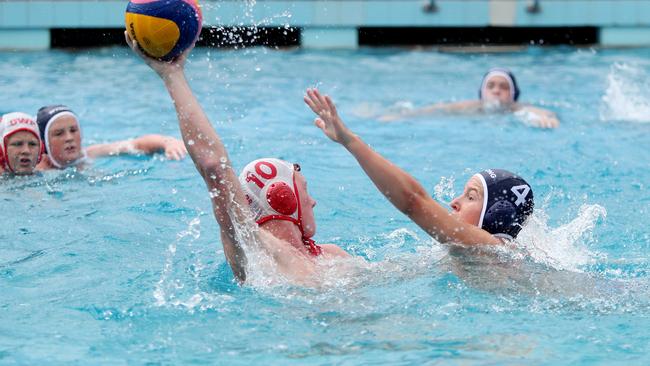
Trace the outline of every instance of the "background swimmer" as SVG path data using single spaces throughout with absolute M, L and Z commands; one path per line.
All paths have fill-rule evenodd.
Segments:
M 0 146 L 2 150 L 2 168 L 0 172 L 7 171 L 17 175 L 28 175 L 33 174 L 36 166 L 41 159 L 43 148 L 42 143 L 39 137 L 39 129 L 32 116 L 20 112 L 5 114 L 0 120 L 0 133 L 1 135 Z
M 267 158 L 254 161 L 247 165 L 238 178 L 233 169 L 225 147 L 208 119 L 185 78 L 184 64 L 192 46 L 173 62 L 162 62 L 147 57 L 140 52 L 136 43 L 125 33 L 127 43 L 162 79 L 173 101 L 178 115 L 179 127 L 188 151 L 210 192 L 214 215 L 220 227 L 222 243 L 227 260 L 237 279 L 242 282 L 247 279 L 247 254 L 244 249 L 248 245 L 259 245 L 273 260 L 278 270 L 293 283 L 311 285 L 318 284 L 318 268 L 320 260 L 351 256 L 338 246 L 331 244 L 316 245 L 311 238 L 316 230 L 313 208 L 317 202 L 307 192 L 307 183 L 298 166 L 278 159 Z M 251 228 L 245 226 L 248 221 L 258 223 Z
M 484 75 L 479 92 L 479 99 L 450 103 L 438 103 L 418 109 L 381 116 L 379 121 L 394 121 L 412 117 L 420 117 L 436 113 L 498 113 L 511 112 L 531 125 L 544 128 L 554 128 L 559 126 L 559 121 L 554 113 L 545 109 L 518 102 L 520 91 L 514 76 L 509 70 L 498 68 L 493 68 Z
M 513 240 L 518 234 L 523 224 L 533 211 L 533 193 L 529 184 L 519 177 L 505 170 L 491 169 L 476 174 L 466 183 L 463 194 L 451 201 L 451 213 L 432 198 L 421 185 L 411 176 L 373 150 L 348 128 L 338 115 L 336 108 L 329 96 L 324 96 L 314 89 L 308 89 L 304 101 L 318 116 L 314 122 L 330 139 L 344 146 L 355 158 L 382 194 L 396 207 L 436 240 L 442 243 L 472 244 L 503 244 L 505 239 Z
M 186 155 L 187 151 L 181 141 L 173 137 L 158 135 L 147 135 L 131 140 L 127 140 L 104 144 L 97 144 L 82 148 L 81 142 L 82 136 L 78 118 L 71 109 L 63 105 L 53 105 L 40 108 L 37 117 L 37 122 L 40 129 L 40 136 L 45 145 L 43 161 L 38 165 L 38 170 L 63 169 L 73 166 L 79 166 L 88 158 L 93 158 L 110 155 L 116 155 L 126 153 L 143 153 L 150 154 L 160 151 L 164 151 L 166 158 L 173 160 L 181 160 Z

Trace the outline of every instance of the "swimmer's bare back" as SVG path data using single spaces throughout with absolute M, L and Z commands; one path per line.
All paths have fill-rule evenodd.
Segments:
M 285 279 L 294 284 L 303 286 L 318 287 L 326 279 L 322 277 L 322 271 L 319 270 L 324 263 L 352 257 L 348 253 L 335 244 L 320 244 L 319 246 L 322 250 L 321 255 L 315 255 L 311 254 L 307 251 L 299 250 L 289 243 L 276 237 L 265 229 L 255 231 L 254 240 L 258 240 L 261 248 L 272 258 L 278 272 Z M 344 273 L 339 273 L 339 275 L 344 275 Z

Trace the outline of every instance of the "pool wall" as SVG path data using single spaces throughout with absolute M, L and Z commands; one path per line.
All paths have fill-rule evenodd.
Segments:
M 628 0 L 366 0 L 306 0 L 296 1 L 274 0 L 233 0 L 211 1 L 202 0 L 205 26 L 249 27 L 255 26 L 296 28 L 300 30 L 300 46 L 308 48 L 355 48 L 359 46 L 360 28 L 427 28 L 454 27 L 475 29 L 504 28 L 516 34 L 520 28 L 577 27 L 594 27 L 596 35 L 590 43 L 606 46 L 650 46 L 650 1 Z M 123 27 L 126 2 L 110 0 L 58 1 L 5 0 L 0 3 L 0 49 L 46 49 L 52 46 L 52 29 L 119 29 Z

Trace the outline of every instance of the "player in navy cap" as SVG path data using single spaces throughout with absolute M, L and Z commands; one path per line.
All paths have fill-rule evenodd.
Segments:
M 68 107 L 64 105 L 51 105 L 40 108 L 37 115 L 37 121 L 40 131 L 40 136 L 45 148 L 43 161 L 38 166 L 39 170 L 56 169 L 64 169 L 68 167 L 83 165 L 87 158 L 92 158 L 110 155 L 116 155 L 124 153 L 153 153 L 163 151 L 168 159 L 179 160 L 185 156 L 187 151 L 181 141 L 172 137 L 160 135 L 147 135 L 131 140 L 127 140 L 103 144 L 92 145 L 85 148 L 81 146 L 82 136 L 81 129 L 77 115 Z
M 355 158 L 379 190 L 392 204 L 433 237 L 441 243 L 473 244 L 500 244 L 515 239 L 524 224 L 533 211 L 533 192 L 529 184 L 518 176 L 505 170 L 489 169 L 476 174 L 467 183 L 462 194 L 451 202 L 451 212 L 435 201 L 413 177 L 381 156 L 366 144 L 345 125 L 337 113 L 335 105 L 329 97 L 321 95 L 316 89 L 309 89 L 304 101 L 318 116 L 314 122 L 329 138 L 345 147 Z
M 500 169 L 487 169 L 473 176 L 481 182 L 483 199 L 480 217 L 477 225 L 494 236 L 511 240 L 517 237 L 523 224 L 533 211 L 534 199 L 531 187 L 525 180 L 513 173 Z M 457 205 L 458 198 L 452 201 L 452 209 Z
M 425 116 L 436 113 L 514 113 L 518 118 L 531 125 L 544 128 L 554 128 L 559 126 L 559 121 L 555 113 L 542 108 L 519 102 L 520 90 L 514 75 L 510 70 L 502 68 L 491 68 L 483 77 L 478 93 L 479 99 L 448 103 L 438 103 L 418 109 L 407 110 L 400 113 L 384 115 L 378 118 L 382 121 L 394 121 L 408 118 Z

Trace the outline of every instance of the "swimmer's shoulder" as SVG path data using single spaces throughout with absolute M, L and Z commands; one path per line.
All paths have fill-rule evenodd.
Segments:
M 323 252 L 324 255 L 331 258 L 347 258 L 351 257 L 351 255 L 336 244 L 318 244 L 321 248 Z
M 50 160 L 47 154 L 43 154 L 41 161 L 36 165 L 35 170 L 38 171 L 42 171 L 55 169 L 56 168 L 52 165 Z

